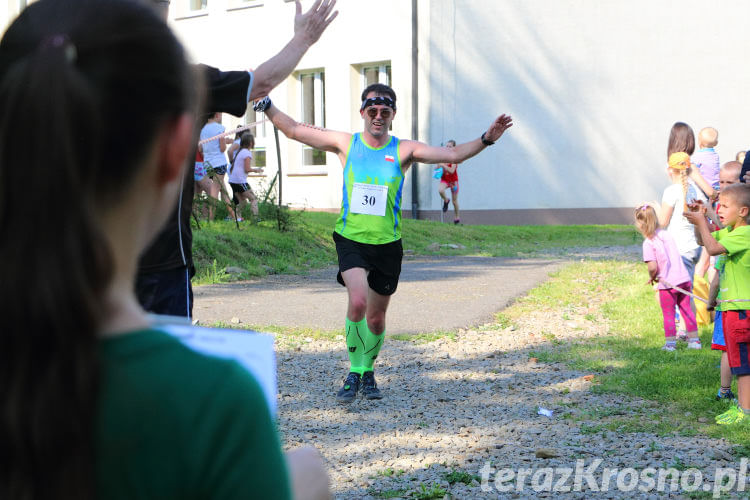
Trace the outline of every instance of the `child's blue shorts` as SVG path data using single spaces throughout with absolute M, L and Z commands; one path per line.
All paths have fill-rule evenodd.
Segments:
M 711 349 L 716 350 L 725 351 L 727 350 L 725 338 L 724 338 L 722 315 L 721 311 L 715 311 L 714 328 L 712 339 Z

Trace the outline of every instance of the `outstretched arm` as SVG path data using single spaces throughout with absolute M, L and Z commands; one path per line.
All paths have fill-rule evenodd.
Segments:
M 282 131 L 287 138 L 297 141 L 317 149 L 335 153 L 341 156 L 346 154 L 351 138 L 351 134 L 342 132 L 328 130 L 320 127 L 297 122 L 288 115 L 280 110 L 274 105 L 271 104 L 269 99 L 269 106 L 265 110 L 265 114 L 278 129 Z
M 689 170 L 689 176 L 693 181 L 705 194 L 709 199 L 713 199 L 717 194 L 710 184 L 705 179 L 700 172 L 698 168 L 692 168 L 692 166 Z
M 328 26 L 337 17 L 338 11 L 332 11 L 337 0 L 316 0 L 308 12 L 302 14 L 300 1 L 296 0 L 296 10 L 294 24 L 294 35 L 290 42 L 276 55 L 259 66 L 254 73 L 254 80 L 250 95 L 250 100 L 265 96 L 275 87 L 290 75 L 308 49 L 317 41 Z
M 400 147 L 402 151 L 401 161 L 405 169 L 415 162 L 431 164 L 438 163 L 460 163 L 474 156 L 487 147 L 480 137 L 470 142 L 457 145 L 453 148 L 432 146 L 416 141 L 402 141 Z M 508 128 L 512 126 L 512 118 L 508 115 L 503 114 L 493 122 L 484 134 L 485 141 L 492 143 L 498 140 Z

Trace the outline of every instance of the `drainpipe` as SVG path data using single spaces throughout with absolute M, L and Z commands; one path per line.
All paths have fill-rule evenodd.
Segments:
M 412 117 L 412 131 L 411 135 L 413 140 L 418 140 L 418 83 L 417 79 L 418 63 L 418 35 L 417 31 L 418 25 L 418 13 L 417 8 L 418 0 L 412 0 L 412 87 L 411 91 L 412 103 L 411 111 Z M 412 218 L 417 220 L 418 212 L 418 181 L 417 168 L 418 166 L 415 162 L 411 167 L 412 205 Z

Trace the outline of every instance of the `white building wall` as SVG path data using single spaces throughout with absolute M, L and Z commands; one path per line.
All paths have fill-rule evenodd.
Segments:
M 668 181 L 664 172 L 668 131 L 674 121 L 687 121 L 696 131 L 709 124 L 720 131 L 719 153 L 724 161 L 747 146 L 748 130 L 742 125 L 743 50 L 750 45 L 750 35 L 741 25 L 750 13 L 750 2 L 731 0 L 710 5 L 694 0 L 654 2 L 643 0 L 419 0 L 418 138 L 437 145 L 453 137 L 460 142 L 476 138 L 499 112 L 512 113 L 515 125 L 501 142 L 460 167 L 462 210 L 630 207 L 645 199 L 657 199 Z M 327 128 L 360 131 L 362 123 L 355 110 L 359 85 L 351 65 L 389 59 L 393 68 L 393 85 L 399 97 L 399 109 L 392 133 L 402 138 L 411 137 L 411 3 L 404 0 L 339 1 L 340 16 L 298 67 L 325 69 Z M 252 66 L 272 55 L 290 37 L 294 3 L 268 2 L 261 7 L 228 12 L 220 0 L 210 0 L 210 14 L 198 20 L 178 20 L 174 25 L 199 60 L 225 68 L 238 68 L 235 46 L 238 40 L 250 37 L 247 59 Z M 327 176 L 286 178 L 284 200 L 322 209 L 340 206 L 340 164 L 333 155 L 328 155 Z M 419 166 L 420 210 L 437 210 L 440 205 L 430 166 Z M 279 106 L 299 118 L 298 89 L 292 79 L 271 94 Z M 286 171 L 299 170 L 299 146 L 282 140 L 282 157 Z M 411 184 L 407 182 L 403 209 L 410 211 Z M 269 166 L 275 161 L 269 148 Z
M 720 132 L 718 151 L 723 162 L 734 158 L 737 151 L 750 147 L 750 132 L 745 114 L 747 72 L 743 56 L 750 44 L 750 34 L 744 24 L 750 13 L 750 2 L 741 0 L 707 3 L 696 0 L 665 1 L 631 0 L 432 0 L 431 7 L 433 32 L 430 59 L 431 94 L 429 141 L 436 144 L 454 137 L 460 142 L 477 137 L 497 113 L 512 113 L 515 125 L 501 142 L 459 168 L 462 209 L 506 209 L 632 207 L 643 200 L 659 198 L 668 181 L 665 173 L 668 133 L 674 121 L 686 121 L 697 132 L 704 126 L 715 126 Z M 434 192 L 428 205 L 438 210 L 439 198 Z
M 0 33 L 4 33 L 7 27 L 18 15 L 26 6 L 37 0 L 0 0 Z
M 461 210 L 490 212 L 512 209 L 590 209 L 631 207 L 643 200 L 657 199 L 668 182 L 665 173 L 667 135 L 673 122 L 686 121 L 696 130 L 709 125 L 720 130 L 718 152 L 724 162 L 750 145 L 750 131 L 744 121 L 745 51 L 750 45 L 750 34 L 742 24 L 750 15 L 750 1 L 736 0 L 709 3 L 693 0 L 418 0 L 419 21 L 418 96 L 418 139 L 437 145 L 452 137 L 460 142 L 477 138 L 499 112 L 512 113 L 515 124 L 501 142 L 460 166 Z M 411 0 L 338 0 L 339 16 L 303 59 L 298 70 L 323 69 L 326 75 L 326 127 L 350 131 L 362 130 L 358 110 L 361 79 L 358 65 L 389 60 L 399 108 L 393 127 L 394 136 L 412 138 Z M 188 0 L 172 0 L 169 20 L 195 60 L 225 69 L 253 68 L 276 53 L 292 36 L 295 3 L 281 0 L 257 1 L 237 10 L 240 0 L 208 0 L 208 9 L 197 15 L 185 15 Z M 301 166 L 301 146 L 281 137 L 281 155 L 284 172 L 284 201 L 299 206 L 334 209 L 341 204 L 341 164 L 335 156 L 328 153 L 326 166 L 315 169 Z M 301 119 L 299 83 L 293 76 L 270 94 L 276 104 L 297 119 Z M 437 211 L 440 205 L 431 166 L 418 166 L 420 210 Z M 270 126 L 256 142 L 267 150 L 267 181 L 275 174 L 276 155 Z M 10 20 L 23 0 L 5 0 L 0 12 Z M 411 208 L 411 173 L 407 178 L 403 207 L 406 214 Z M 225 125 L 231 129 L 239 120 L 226 116 Z

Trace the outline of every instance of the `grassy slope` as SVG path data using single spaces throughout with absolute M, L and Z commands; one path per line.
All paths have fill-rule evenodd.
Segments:
M 331 235 L 337 215 L 329 213 L 296 212 L 297 220 L 290 231 L 279 233 L 269 220 L 256 225 L 244 222 L 238 232 L 232 222 L 218 221 L 210 224 L 202 223 L 200 230 L 195 229 L 193 250 L 197 273 L 194 283 L 203 284 L 226 281 L 231 278 L 222 271 L 228 266 L 236 266 L 249 271 L 238 278 L 245 278 L 273 273 L 303 273 L 308 270 L 336 264 L 336 257 Z M 427 221 L 404 220 L 404 249 L 419 255 L 533 256 L 539 252 L 573 246 L 629 245 L 639 242 L 637 233 L 629 226 L 458 226 Z M 461 245 L 465 248 L 451 248 L 427 249 L 432 243 Z

